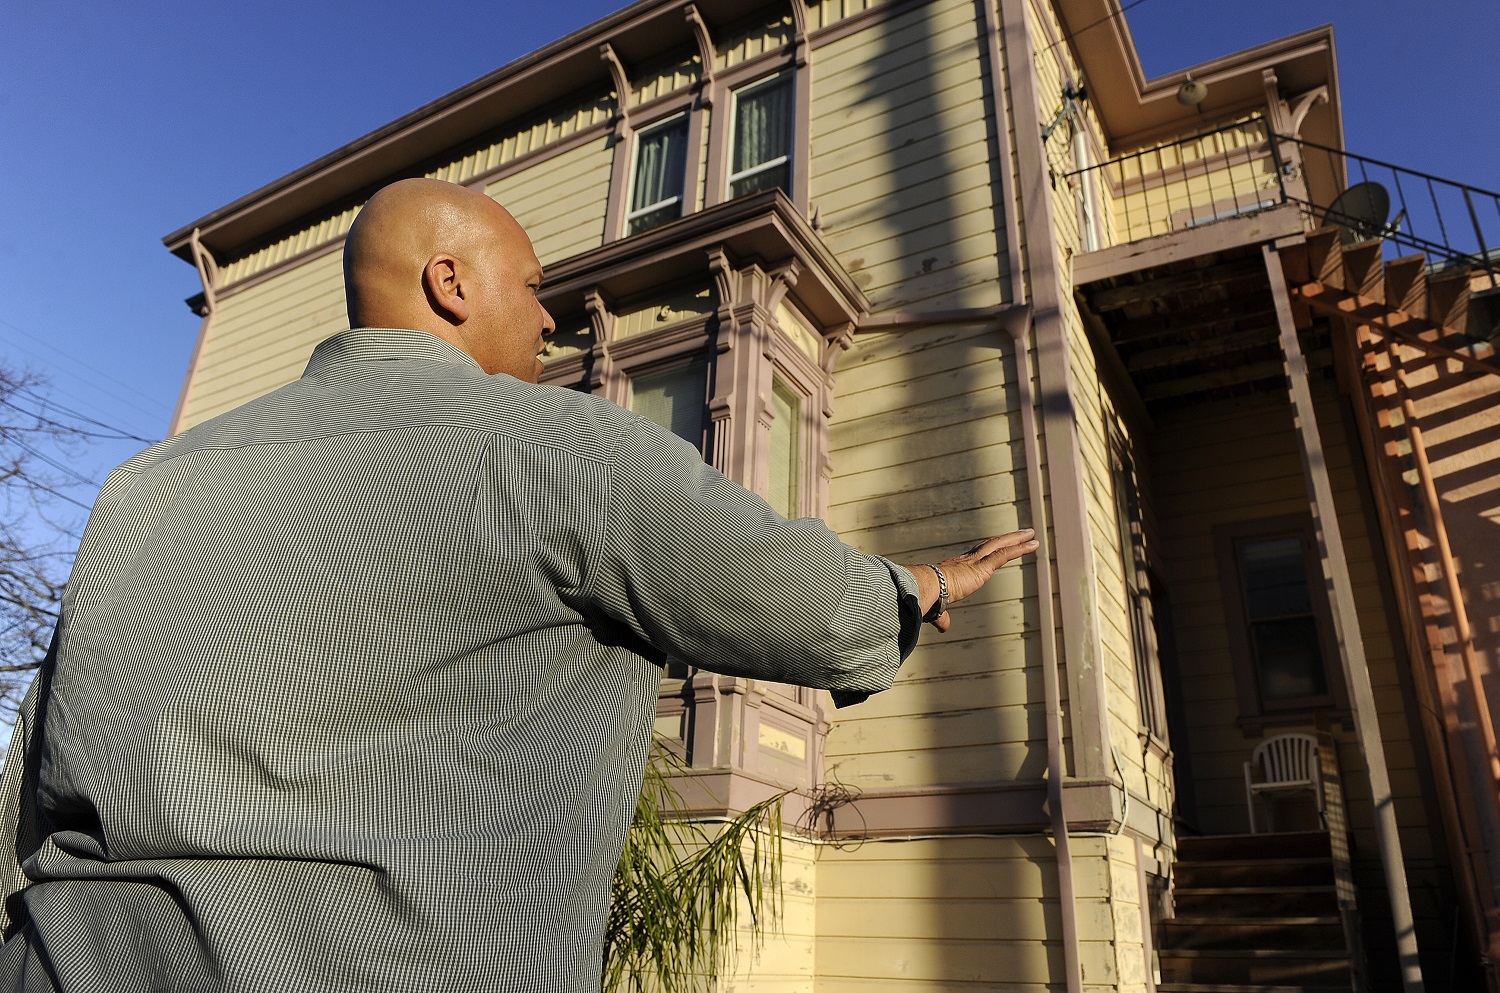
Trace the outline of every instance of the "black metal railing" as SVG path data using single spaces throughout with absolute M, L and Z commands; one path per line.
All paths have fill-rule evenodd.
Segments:
M 1117 245 L 1290 203 L 1296 203 L 1314 226 L 1337 225 L 1347 243 L 1383 238 L 1392 254 L 1402 248 L 1423 253 L 1434 267 L 1463 267 L 1487 280 L 1488 287 L 1500 287 L 1500 194 L 1313 142 L 1273 134 L 1263 117 L 1255 115 L 1221 127 L 1143 148 L 1096 165 L 1065 173 L 1069 181 L 1098 190 L 1104 211 L 1103 241 Z M 1319 174 L 1320 193 L 1311 193 L 1311 173 Z M 1091 185 L 1077 182 L 1085 172 L 1094 176 Z
M 1265 120 L 1258 116 L 1139 149 L 1099 164 L 1065 173 L 1066 178 L 1082 187 L 1079 178 L 1090 173 L 1104 209 L 1104 242 L 1121 244 L 1250 213 L 1287 202 L 1285 175 Z
M 1339 227 L 1348 244 L 1376 238 L 1426 255 L 1432 264 L 1464 267 L 1488 277 L 1489 287 L 1500 286 L 1500 194 L 1448 179 L 1300 139 L 1281 138 L 1297 147 L 1305 167 L 1321 163 L 1345 180 L 1339 196 L 1324 206 L 1293 196 L 1288 197 L 1317 221 Z

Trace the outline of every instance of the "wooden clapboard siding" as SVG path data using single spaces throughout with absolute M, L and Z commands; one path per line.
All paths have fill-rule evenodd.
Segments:
M 1129 434 L 1100 381 L 1096 359 L 1067 281 L 1068 257 L 1084 250 L 1079 224 L 1077 181 L 1063 179 L 1053 185 L 1053 248 L 1057 253 L 1058 271 L 1063 274 L 1063 316 L 1074 385 L 1072 400 L 1083 471 L 1084 500 L 1095 579 L 1092 614 L 1102 665 L 1111 767 L 1121 776 L 1134 804 L 1162 811 L 1171 809 L 1171 777 L 1161 752 L 1142 749 L 1140 703 L 1129 606 L 1126 599 L 1114 489 L 1111 433 Z M 1063 36 L 1050 4 L 1028 4 L 1031 30 L 1038 52 L 1035 60 L 1040 117 L 1049 121 L 1062 105 L 1063 83 L 1081 77 L 1067 44 L 1051 44 Z M 1070 123 L 1055 130 L 1045 149 L 1053 170 L 1061 175 L 1073 168 Z M 1091 104 L 1079 104 L 1086 140 L 1095 161 L 1107 153 L 1102 128 Z M 1164 818 L 1133 818 L 1132 827 L 1149 830 L 1155 839 Z M 1095 216 L 1103 212 L 1100 205 L 1107 191 L 1096 190 Z M 1099 237 L 1108 238 L 1107 225 Z
M 813 980 L 815 957 L 817 870 L 818 846 L 788 836 L 782 843 L 782 898 L 781 915 L 774 927 L 765 928 L 758 943 L 753 934 L 747 905 L 741 895 L 738 928 L 734 937 L 735 954 L 728 974 L 721 976 L 718 988 L 746 993 L 777 993 L 809 990 Z
M 1002 303 L 1000 274 L 1009 270 L 996 226 L 997 208 L 992 183 L 993 120 L 975 110 L 985 106 L 986 84 L 972 5 L 952 0 L 937 0 L 820 48 L 813 64 L 811 199 L 822 223 L 822 234 L 878 310 L 977 307 Z
M 349 207 L 329 214 L 303 227 L 296 232 L 269 245 L 221 265 L 216 286 L 220 290 L 226 289 L 250 277 L 273 267 L 295 256 L 340 238 L 346 234 L 358 211 L 358 207 Z
M 517 158 L 575 134 L 581 129 L 607 121 L 614 111 L 614 97 L 608 93 L 592 93 L 547 112 L 502 129 L 499 137 L 490 136 L 477 146 L 464 149 L 453 158 L 426 173 L 427 177 L 462 183 L 496 169 Z M 287 235 L 236 258 L 219 261 L 221 265 L 217 289 L 224 290 L 274 267 L 300 254 L 342 239 L 357 213 L 359 206 L 347 206 L 319 217 Z
M 794 32 L 792 14 L 781 7 L 775 7 L 771 12 L 749 20 L 729 29 L 724 38 L 716 40 L 715 62 L 718 68 L 725 69 L 786 45 L 792 40 Z
M 550 110 L 504 127 L 498 137 L 490 137 L 477 147 L 465 150 L 452 160 L 426 174 L 430 177 L 462 183 L 496 169 L 515 159 L 566 138 L 585 128 L 607 122 L 615 112 L 616 98 L 611 92 L 598 91 L 585 94 L 575 100 L 564 102 Z
M 631 104 L 640 104 L 690 86 L 698 80 L 701 69 L 701 57 L 696 50 L 684 50 L 668 58 L 654 62 L 639 70 L 626 66 L 632 77 Z
M 297 379 L 317 342 L 347 327 L 342 278 L 342 251 L 335 251 L 274 276 L 223 299 L 202 349 L 183 412 L 182 425 L 184 429 Z
M 529 233 L 538 257 L 544 266 L 600 246 L 603 242 L 604 222 L 613 152 L 606 138 L 602 138 L 549 159 L 545 164 L 503 178 L 487 185 L 484 192 L 505 206 Z
M 925 561 L 951 554 L 982 535 L 1012 530 L 1029 518 L 1023 457 L 1016 442 L 1017 421 L 1010 340 L 991 327 L 942 326 L 858 338 L 836 374 L 835 414 L 830 430 L 830 454 L 835 474 L 830 486 L 828 520 L 846 539 L 863 548 L 909 561 Z M 949 636 L 925 635 L 893 690 L 840 713 L 829 739 L 827 761 L 843 782 L 875 788 L 1040 777 L 1046 768 L 1035 583 L 1023 567 L 1011 567 L 955 612 L 955 629 Z
M 818 866 L 816 991 L 954 989 L 1043 990 L 1062 971 L 1061 926 L 1055 864 L 1050 840 L 1038 836 L 985 839 L 948 839 L 866 844 L 854 850 L 822 849 Z M 1103 859 L 1082 859 L 1075 863 L 1075 882 L 1082 895 L 1107 891 Z M 1091 976 L 1109 972 L 1102 949 L 1084 950 Z M 1099 918 L 1097 905 L 1083 909 L 1083 919 Z M 1088 929 L 1093 934 L 1107 924 L 1107 917 Z

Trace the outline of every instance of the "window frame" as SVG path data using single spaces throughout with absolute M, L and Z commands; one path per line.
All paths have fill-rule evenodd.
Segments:
M 783 166 L 786 168 L 786 180 L 780 187 L 789 197 L 794 196 L 795 168 L 793 160 L 797 157 L 797 97 L 795 71 L 789 68 L 768 74 L 730 90 L 730 110 L 725 141 L 722 195 L 725 201 L 736 199 L 740 196 L 751 195 L 759 190 L 737 195 L 733 191 L 734 183 Z M 736 141 L 740 102 L 743 97 L 765 90 L 782 86 L 786 86 L 790 119 L 788 123 L 787 152 L 773 159 L 767 160 L 738 173 L 732 172 Z
M 1222 524 L 1213 530 L 1226 627 L 1240 708 L 1240 724 L 1248 734 L 1259 736 L 1266 726 L 1306 724 L 1320 713 L 1344 713 L 1349 706 L 1344 684 L 1330 601 L 1324 580 L 1313 522 L 1309 515 L 1293 514 Z M 1320 657 L 1327 692 L 1280 700 L 1265 701 L 1261 692 L 1261 673 L 1252 640 L 1251 619 L 1245 603 L 1245 591 L 1238 549 L 1243 542 L 1281 539 L 1294 537 L 1300 542 L 1312 616 L 1316 627 Z
M 633 129 L 630 139 L 631 149 L 630 161 L 625 180 L 624 207 L 622 222 L 623 237 L 630 237 L 647 232 L 682 217 L 687 211 L 689 200 L 689 159 L 695 152 L 692 140 L 694 133 L 691 108 L 684 107 L 654 120 L 649 124 Z M 664 200 L 642 207 L 632 207 L 637 179 L 642 141 L 654 132 L 664 130 L 680 121 L 683 127 L 684 155 L 679 177 L 678 194 L 671 200 Z M 633 221 L 671 204 L 674 200 L 679 209 L 676 215 L 638 231 L 630 230 Z
M 1111 487 L 1116 518 L 1124 604 L 1126 609 L 1138 707 L 1139 733 L 1165 750 L 1170 747 L 1170 729 L 1153 597 L 1150 555 L 1139 479 L 1128 441 L 1117 425 L 1110 433 Z

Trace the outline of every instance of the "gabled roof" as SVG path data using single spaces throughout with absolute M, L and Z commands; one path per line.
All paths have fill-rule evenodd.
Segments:
M 517 120 L 590 86 L 613 89 L 609 72 L 599 48 L 607 40 L 627 65 L 653 58 L 672 48 L 694 43 L 683 0 L 640 0 L 626 8 L 504 66 L 168 234 L 162 241 L 175 255 L 192 262 L 189 243 L 193 230 L 199 228 L 201 243 L 219 258 L 267 237 L 315 211 L 363 197 L 393 179 L 416 174 L 435 157 L 505 122 Z M 759 0 L 692 0 L 700 15 L 711 27 L 730 24 L 765 5 Z

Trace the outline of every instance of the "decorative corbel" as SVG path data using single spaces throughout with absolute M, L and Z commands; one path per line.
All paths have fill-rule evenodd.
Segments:
M 719 300 L 719 313 L 722 321 L 727 311 L 731 311 L 738 301 L 738 276 L 722 246 L 708 250 L 709 267 L 713 277 Z
M 799 68 L 807 67 L 809 49 L 806 6 L 807 0 L 789 0 L 793 19 L 795 52 L 794 57 L 795 65 Z
M 774 315 L 789 290 L 795 286 L 802 270 L 802 265 L 798 259 L 792 258 L 782 265 L 769 272 L 770 278 L 764 291 L 764 307 L 768 313 Z
M 600 56 L 609 68 L 617 94 L 617 114 L 615 128 L 615 138 L 622 139 L 629 128 L 629 115 L 630 85 L 625 68 L 611 45 L 606 42 L 600 46 Z
M 609 344 L 613 341 L 615 319 L 598 288 L 591 288 L 584 293 L 585 309 L 588 315 L 596 343 Z
M 616 367 L 611 348 L 615 329 L 615 318 L 601 292 L 595 287 L 587 290 L 584 295 L 584 304 L 595 339 L 591 351 L 590 388 L 613 402 L 623 405 L 627 402 L 625 380 Z
M 1312 108 L 1319 102 L 1327 102 L 1331 99 L 1327 85 L 1323 85 L 1295 97 L 1290 112 L 1290 125 L 1288 137 L 1295 138 L 1300 138 L 1300 131 L 1305 118 Z
M 190 247 L 203 289 L 206 311 L 199 316 L 210 316 L 216 309 L 216 289 L 219 282 L 220 270 L 218 265 L 211 254 L 201 242 L 200 229 L 195 227 L 190 236 Z
M 825 373 L 831 376 L 841 354 L 851 348 L 854 339 L 855 323 L 849 322 L 831 329 L 825 333 L 824 342 L 820 366 Z
M 688 4 L 684 9 L 685 19 L 692 29 L 699 50 L 701 65 L 700 79 L 705 85 L 714 82 L 716 51 L 706 24 L 694 4 Z M 706 94 L 702 99 L 704 107 L 708 105 Z M 702 88 L 706 91 L 706 85 Z

